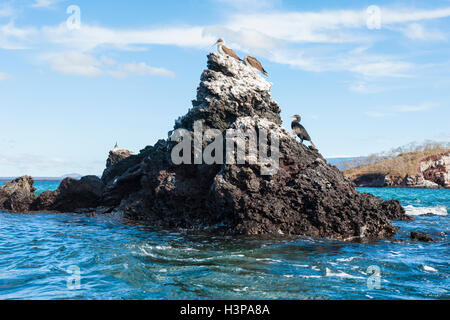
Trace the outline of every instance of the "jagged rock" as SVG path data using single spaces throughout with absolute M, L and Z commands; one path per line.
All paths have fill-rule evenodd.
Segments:
M 392 200 L 388 201 L 386 201 L 382 203 L 382 207 L 384 212 L 386 212 L 387 217 L 391 220 L 408 221 L 414 220 L 414 217 L 405 214 L 405 209 L 404 211 L 403 207 L 398 205 L 398 201 Z
M 433 242 L 436 240 L 428 234 L 427 233 L 419 232 L 411 232 L 410 235 L 411 239 L 416 241 L 423 242 Z
M 419 178 L 423 183 L 424 186 L 443 187 L 450 187 L 450 151 L 439 154 L 431 156 L 424 159 L 420 162 Z
M 278 105 L 272 98 L 270 92 L 272 85 L 260 76 L 255 69 L 226 56 L 211 54 L 208 57 L 208 69 L 203 72 L 200 84 L 197 90 L 197 98 L 192 102 L 193 108 L 189 110 L 188 114 L 178 119 L 175 125 L 175 129 L 182 128 L 192 130 L 193 124 L 196 120 L 204 120 L 204 128 L 214 128 L 222 131 L 227 129 L 240 117 L 244 117 L 257 115 L 277 124 L 281 124 L 280 109 Z
M 130 151 L 126 150 L 111 150 L 109 156 L 107 160 L 106 167 L 106 168 L 110 168 L 111 166 L 116 165 L 116 164 L 132 155 L 132 154 Z
M 142 161 L 142 157 L 137 156 L 126 150 L 119 150 L 119 152 L 111 151 L 107 160 L 106 168 L 103 173 L 102 178 L 101 178 L 105 185 L 106 185 L 114 181 L 117 177 L 121 175 L 130 168 Z
M 56 196 L 54 203 L 51 207 L 52 210 L 63 212 L 70 212 L 80 208 L 94 208 L 100 205 L 100 201 L 102 197 L 104 188 L 104 184 L 101 179 L 95 176 L 86 176 L 78 180 L 67 178 L 63 180 L 58 188 L 52 196 L 49 192 L 46 196 L 49 201 L 53 201 L 51 197 Z
M 263 128 L 268 128 L 279 135 L 280 166 L 275 175 L 262 175 L 260 170 L 268 165 L 262 162 L 242 165 L 223 164 L 205 165 L 173 165 L 170 154 L 175 142 L 161 140 L 153 147 L 148 147 L 130 161 L 130 166 L 126 169 L 121 161 L 120 175 L 107 188 L 103 199 L 110 205 L 115 205 L 132 219 L 144 220 L 153 225 L 168 228 L 200 229 L 229 234 L 260 235 L 296 235 L 345 239 L 370 238 L 384 238 L 392 236 L 396 231 L 390 219 L 408 219 L 398 201 L 385 202 L 371 195 L 358 193 L 354 185 L 335 167 L 329 166 L 317 150 L 302 145 L 289 133 L 281 127 L 280 108 L 272 98 L 270 92 L 271 84 L 258 75 L 256 71 L 240 62 L 223 55 L 209 54 L 208 59 L 208 69 L 202 75 L 197 97 L 187 115 L 177 120 L 174 129 L 193 130 L 195 121 L 202 120 L 202 130 L 213 128 L 222 131 L 231 128 L 245 128 L 253 127 L 258 131 Z
M 4 203 L 4 208 L 7 210 L 14 212 L 20 212 L 24 213 L 29 211 L 31 205 L 35 199 L 35 195 L 24 189 L 25 190 L 18 190 L 13 193 Z
M 36 190 L 33 186 L 34 181 L 32 177 L 28 176 L 23 176 L 12 181 L 5 183 L 0 189 L 0 209 L 5 209 L 10 211 L 19 212 L 25 212 L 29 211 L 31 203 L 34 201 L 35 197 L 34 193 Z
M 33 187 L 34 180 L 32 177 L 28 176 L 22 176 L 6 183 L 2 186 L 0 188 L 0 192 L 3 194 L 10 195 L 19 190 L 22 190 L 33 193 L 37 190 Z
M 30 210 L 33 211 L 50 211 L 54 209 L 54 207 L 55 203 L 58 198 L 59 194 L 59 191 L 55 190 L 57 191 L 45 191 L 38 195 L 32 204 Z

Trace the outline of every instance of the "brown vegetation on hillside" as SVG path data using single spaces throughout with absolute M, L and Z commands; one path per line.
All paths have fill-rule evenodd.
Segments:
M 443 143 L 428 141 L 418 146 L 414 143 L 401 147 L 383 153 L 370 155 L 363 163 L 358 166 L 344 170 L 344 174 L 351 179 L 367 174 L 380 174 L 397 178 L 404 178 L 407 176 L 413 176 L 417 174 L 419 169 L 419 165 L 422 160 L 427 157 L 432 156 L 450 151 L 450 143 Z M 348 163 L 347 166 L 351 167 L 352 163 Z

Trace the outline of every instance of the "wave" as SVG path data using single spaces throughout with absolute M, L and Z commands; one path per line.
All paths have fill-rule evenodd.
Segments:
M 415 207 L 411 205 L 407 205 L 409 206 L 404 207 L 406 214 L 411 215 L 422 215 L 426 214 L 431 213 L 435 215 L 445 216 L 449 213 L 447 213 L 447 209 L 445 206 L 425 207 Z

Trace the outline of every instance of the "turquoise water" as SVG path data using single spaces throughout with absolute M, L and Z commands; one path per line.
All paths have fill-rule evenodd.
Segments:
M 52 190 L 52 191 L 57 189 L 60 183 L 61 182 L 57 182 L 52 181 L 48 182 L 37 182 L 33 185 L 36 189 L 36 194 L 39 194 L 45 191 Z M 0 186 L 4 185 L 5 183 L 5 181 L 0 181 Z
M 449 217 L 450 190 L 384 189 L 361 189 L 387 199 L 398 199 L 417 219 L 412 222 L 395 222 L 401 229 L 395 239 L 362 244 L 306 239 L 280 241 L 222 237 L 210 237 L 160 231 L 123 222 L 119 218 L 102 216 L 88 217 L 72 214 L 40 214 L 28 215 L 0 213 L 0 299 L 257 299 L 449 299 Z M 408 235 L 411 230 L 428 232 L 439 240 L 435 243 L 416 243 L 409 240 Z M 417 216 L 431 211 L 441 215 L 431 217 Z M 37 184 L 39 191 L 50 186 Z M 372 273 L 379 269 L 379 277 Z

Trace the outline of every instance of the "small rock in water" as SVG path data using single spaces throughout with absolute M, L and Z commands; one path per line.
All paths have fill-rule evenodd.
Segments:
M 436 214 L 430 212 L 425 214 L 420 215 L 420 216 L 425 217 L 429 217 L 436 216 Z
M 410 236 L 412 240 L 423 242 L 432 242 L 436 240 L 429 235 L 429 234 L 421 232 L 411 232 Z

